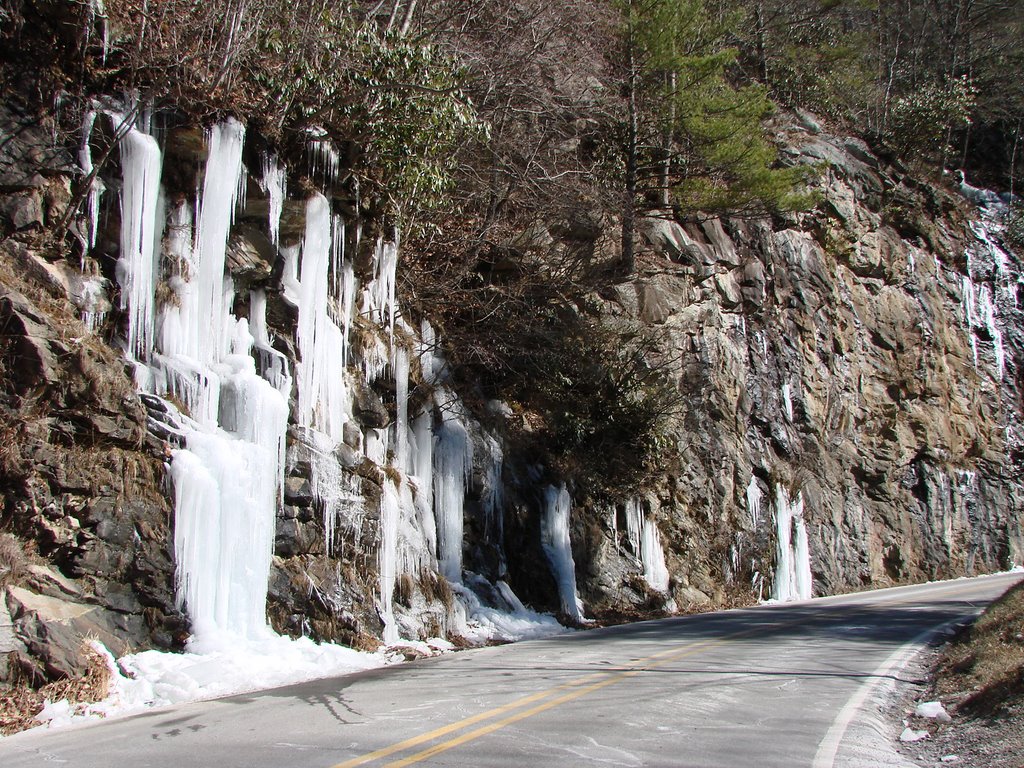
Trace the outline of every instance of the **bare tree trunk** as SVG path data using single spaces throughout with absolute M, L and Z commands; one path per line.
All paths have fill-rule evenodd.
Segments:
M 1009 189 L 1011 204 L 1015 195 L 1016 165 L 1021 137 L 1022 119 L 1018 117 L 1015 131 L 1013 147 L 1011 154 L 1009 174 Z
M 412 23 L 413 17 L 417 6 L 418 0 L 410 0 L 409 4 L 407 8 L 400 31 L 400 35 L 404 37 L 407 35 Z
M 755 7 L 756 41 L 757 55 L 761 68 L 761 77 L 762 81 L 765 85 L 770 87 L 769 76 L 769 70 L 767 54 L 766 27 L 763 4 L 762 0 L 758 0 Z
M 634 251 L 638 157 L 638 119 L 636 98 L 637 84 L 637 71 L 631 26 L 627 38 L 627 96 L 628 102 L 627 131 L 625 153 L 625 184 L 622 217 L 621 240 L 621 262 L 623 271 L 627 274 L 632 274 L 635 269 L 635 255 Z
M 666 73 L 666 78 L 669 96 L 668 115 L 663 135 L 662 157 L 660 173 L 660 198 L 662 207 L 668 210 L 671 206 L 670 182 L 671 170 L 672 142 L 676 117 L 676 95 L 678 84 L 676 72 Z

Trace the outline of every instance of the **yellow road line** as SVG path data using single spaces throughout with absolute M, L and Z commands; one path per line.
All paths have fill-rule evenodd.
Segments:
M 512 710 L 544 699 L 554 695 L 561 691 L 584 684 L 598 677 L 608 675 L 608 671 L 601 671 L 522 698 L 506 704 L 405 740 L 392 745 L 338 764 L 332 768 L 352 768 L 411 748 Z
M 424 760 L 494 732 L 508 725 L 525 719 L 624 680 L 648 669 L 653 669 L 689 655 L 723 645 L 738 638 L 764 631 L 764 626 L 733 633 L 717 640 L 705 640 L 666 650 L 633 661 L 629 669 L 617 671 L 605 670 L 521 698 L 514 701 L 335 765 L 331 768 L 352 768 L 381 759 L 457 732 L 482 722 L 535 703 L 541 703 L 435 745 L 418 753 L 387 764 L 386 768 L 401 768 Z M 889 604 L 909 603 L 921 598 L 905 598 L 885 602 Z M 776 628 L 804 623 L 802 618 L 778 624 Z M 967 586 L 951 585 L 953 595 L 968 590 Z M 548 701 L 543 701 L 567 689 L 569 692 Z
M 733 635 L 714 642 L 703 642 L 674 653 L 671 657 L 640 667 L 617 673 L 606 679 L 517 713 L 446 741 L 403 759 L 386 764 L 385 768 L 403 768 L 430 758 L 454 748 L 487 735 L 504 727 L 584 696 L 637 675 L 644 671 L 669 663 L 685 656 L 723 644 L 737 635 Z M 738 634 L 749 634 L 749 630 Z
M 607 678 L 615 674 L 616 670 L 603 670 L 527 696 L 504 705 L 494 708 L 391 745 L 335 765 L 331 768 L 353 768 L 412 748 L 508 712 L 553 696 L 560 692 L 583 685 L 598 678 Z M 669 653 L 678 653 L 678 649 L 672 649 L 632 661 L 633 666 L 646 664 Z M 633 674 L 639 669 L 632 669 Z M 693 643 L 686 647 L 691 648 Z

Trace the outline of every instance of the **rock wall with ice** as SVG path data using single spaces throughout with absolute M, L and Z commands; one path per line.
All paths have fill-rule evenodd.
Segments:
M 669 372 L 684 405 L 667 439 L 680 458 L 642 492 L 644 515 L 629 505 L 612 514 L 602 500 L 576 507 L 571 529 L 579 595 L 586 606 L 603 608 L 611 615 L 649 611 L 651 578 L 636 539 L 649 515 L 661 537 L 672 597 L 680 607 L 764 599 L 798 599 L 857 587 L 930 579 L 1006 568 L 1024 559 L 1024 487 L 1021 482 L 1020 372 L 1024 351 L 1019 295 L 1024 266 L 1005 241 L 998 205 L 978 211 L 951 189 L 924 187 L 872 155 L 866 144 L 794 120 L 786 125 L 789 163 L 828 163 L 830 170 L 819 182 L 822 204 L 815 212 L 774 221 L 708 219 L 681 224 L 652 218 L 638 224 L 646 245 L 654 252 L 631 279 L 591 296 L 609 322 L 622 333 L 647 334 L 656 339 L 651 358 Z
M 73 256 L 54 263 L 14 242 L 0 243 L 7 262 L 67 297 L 67 319 L 45 320 L 50 309 L 5 289 L 0 308 L 10 333 L 3 350 L 20 361 L 4 402 L 27 420 L 29 393 L 50 393 L 48 420 L 25 432 L 38 473 L 20 480 L 40 500 L 18 506 L 18 523 L 46 554 L 70 564 L 106 602 L 101 631 L 162 645 L 231 636 L 258 640 L 279 632 L 360 645 L 452 635 L 480 642 L 552 630 L 552 612 L 574 623 L 755 599 L 793 599 L 850 588 L 989 570 L 1019 562 L 1024 548 L 1019 373 L 1024 337 L 1018 300 L 1022 266 L 1004 242 L 997 211 L 960 210 L 948 191 L 923 191 L 856 142 L 792 125 L 790 162 L 829 162 L 818 212 L 771 221 L 643 222 L 644 268 L 587 297 L 586 305 L 622 334 L 648 333 L 685 406 L 663 437 L 666 454 L 680 457 L 642 488 L 623 488 L 617 499 L 598 498 L 506 438 L 521 411 L 461 389 L 428 318 L 404 309 L 402 233 L 381 227 L 345 180 L 342 153 L 316 131 L 297 155 L 279 158 L 232 120 L 199 131 L 111 101 L 94 104 L 68 157 L 87 175 L 109 140 L 117 147 L 88 183 Z M 103 458 L 98 491 L 88 478 L 85 444 Z M 145 504 L 126 501 L 136 485 L 147 494 Z M 572 228 L 551 226 L 552 242 Z M 935 205 L 959 212 L 938 219 Z
M 310 143 L 307 171 L 323 190 L 288 199 L 288 175 L 279 158 L 264 153 L 253 170 L 243 163 L 246 129 L 233 119 L 213 126 L 201 137 L 202 163 L 192 188 L 182 186 L 194 177 L 165 172 L 161 143 L 135 111 L 107 111 L 107 117 L 120 140 L 120 252 L 116 270 L 125 353 L 158 433 L 167 440 L 174 511 L 174 545 L 178 606 L 189 618 L 195 646 L 223 643 L 222 636 L 256 642 L 278 632 L 363 643 L 376 636 L 389 644 L 441 635 L 504 640 L 551 630 L 553 621 L 526 608 L 504 580 L 504 568 L 477 562 L 482 573 L 466 573 L 463 554 L 469 504 L 485 523 L 482 540 L 501 553 L 503 481 L 501 444 L 473 419 L 450 384 L 450 373 L 428 322 L 412 326 L 397 300 L 399 232 L 363 241 L 362 222 L 342 216 L 352 206 L 337 183 L 339 156 L 322 136 Z M 486 480 L 474 485 L 474 445 L 485 446 Z

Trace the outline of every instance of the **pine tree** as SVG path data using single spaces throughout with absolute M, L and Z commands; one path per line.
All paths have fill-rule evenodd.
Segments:
M 702 0 L 622 0 L 626 114 L 623 148 L 624 164 L 624 203 L 622 233 L 622 258 L 625 271 L 633 271 L 636 215 L 657 212 L 663 215 L 693 212 L 760 212 L 800 208 L 808 201 L 799 191 L 802 169 L 776 167 L 776 151 L 765 136 L 764 121 L 773 109 L 763 86 L 735 87 L 729 77 L 737 52 L 724 44 L 727 28 L 737 20 L 730 16 L 712 18 Z

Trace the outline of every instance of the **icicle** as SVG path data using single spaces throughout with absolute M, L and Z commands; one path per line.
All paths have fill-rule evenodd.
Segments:
M 585 623 L 582 604 L 576 589 L 575 567 L 572 554 L 569 530 L 569 520 L 571 508 L 571 500 L 565 486 L 558 488 L 549 485 L 544 492 L 544 513 L 541 520 L 541 535 L 542 546 L 548 559 L 559 590 L 562 612 L 578 623 Z
M 345 239 L 346 231 L 343 218 L 337 213 L 332 218 L 332 242 L 330 266 L 330 273 L 332 280 L 332 297 L 339 298 L 343 296 L 344 288 Z
M 344 426 L 351 409 L 350 396 L 345 382 L 343 333 L 330 318 L 328 312 L 329 295 L 328 274 L 331 249 L 331 220 L 329 204 L 326 198 L 318 194 L 307 202 L 305 237 L 302 248 L 301 273 L 298 289 L 299 318 L 297 332 L 299 351 L 297 420 L 300 425 L 318 429 L 340 443 Z
M 781 601 L 809 599 L 812 595 L 812 580 L 808 536 L 803 513 L 803 502 L 802 493 L 798 492 L 795 499 L 791 500 L 782 485 L 776 486 L 774 510 L 776 519 L 777 548 L 776 577 L 773 589 L 773 599 Z
M 451 582 L 461 582 L 464 499 L 472 468 L 473 458 L 472 445 L 468 432 L 456 410 L 457 401 L 452 393 L 441 389 L 438 405 L 441 411 L 442 421 L 435 434 L 433 451 L 434 471 L 434 508 L 437 530 L 438 557 L 440 572 Z
M 655 523 L 645 515 L 641 500 L 633 497 L 624 504 L 627 529 L 627 537 L 631 550 L 643 569 L 645 581 L 654 589 L 667 593 L 669 586 L 669 576 L 660 539 L 660 534 Z
M 342 364 L 346 368 L 349 364 L 351 346 L 350 342 L 354 305 L 354 299 L 357 288 L 357 281 L 354 274 L 354 268 L 351 262 L 343 264 L 342 281 L 341 308 L 342 334 Z
M 504 568 L 504 494 L 503 477 L 504 457 L 500 443 L 490 435 L 485 435 L 484 441 L 490 461 L 485 464 L 485 486 L 481 504 L 484 515 L 484 534 L 486 540 L 498 554 L 499 561 L 498 566 L 499 574 Z
M 793 422 L 794 414 L 792 396 L 791 386 L 788 382 L 782 385 L 782 395 L 785 413 L 787 420 L 791 423 Z
M 380 240 L 377 245 L 374 258 L 375 274 L 374 279 L 369 288 L 369 312 L 372 320 L 378 324 L 388 328 L 389 336 L 393 337 L 394 326 L 397 315 L 396 296 L 396 274 L 398 258 L 398 247 L 397 243 Z
M 102 180 L 97 176 L 90 181 L 85 205 L 87 216 L 86 249 L 90 250 L 95 248 L 99 222 L 99 212 L 101 197 L 106 188 Z M 83 117 L 82 140 L 79 152 L 79 162 L 84 176 L 87 180 L 94 171 L 91 149 L 91 137 L 97 115 L 96 111 L 89 109 Z
M 195 311 L 187 320 L 188 332 L 186 348 L 191 357 L 201 361 L 216 361 L 225 351 L 222 341 L 227 338 L 227 329 L 223 326 L 229 315 L 230 305 L 225 302 L 224 278 L 226 249 L 229 231 L 233 219 L 243 172 L 242 151 L 245 130 L 243 125 L 232 118 L 224 123 L 213 126 L 208 135 L 209 153 L 205 171 L 202 195 L 196 224 L 194 266 L 196 271 L 191 281 L 197 287 Z
M 334 185 L 339 175 L 341 167 L 341 156 L 325 133 L 322 129 L 310 129 L 311 140 L 308 145 L 308 153 L 311 176 L 323 175 L 325 189 Z
M 402 472 L 407 474 L 410 470 L 409 461 L 409 420 L 408 416 L 409 394 L 409 360 L 408 351 L 402 347 L 396 346 L 394 350 L 394 357 L 393 366 L 396 396 L 395 441 L 394 447 L 395 459 L 394 466 Z
M 745 493 L 747 509 L 750 516 L 752 525 L 756 527 L 759 520 L 763 494 L 756 477 L 752 475 L 750 481 L 747 486 Z
M 271 243 L 276 246 L 280 246 L 280 225 L 286 193 L 287 176 L 286 171 L 280 164 L 276 156 L 267 154 L 263 156 L 261 187 L 267 193 L 268 209 L 268 232 Z
M 394 615 L 393 594 L 398 572 L 398 529 L 400 513 L 400 502 L 397 490 L 389 479 L 384 484 L 380 508 L 381 534 L 379 557 L 380 612 L 384 626 L 383 639 L 386 644 L 393 644 L 400 639 Z
M 642 513 L 641 505 L 638 499 L 633 498 L 626 501 L 625 506 L 625 512 L 627 539 L 631 550 L 636 558 L 640 561 L 641 555 L 641 532 L 640 534 Z
M 98 18 L 101 25 L 102 63 L 105 65 L 109 50 L 109 39 L 108 18 L 105 6 L 104 0 L 89 0 L 89 5 L 87 19 L 86 37 L 90 38 L 93 30 L 93 26 Z
M 988 284 L 982 284 L 978 291 L 977 300 L 980 322 L 985 328 L 992 341 L 996 365 L 995 370 L 999 381 L 1003 378 L 1005 370 L 1005 352 L 1002 333 L 998 326 L 996 319 L 997 312 L 993 298 L 991 289 Z
M 287 356 L 273 348 L 266 324 L 266 293 L 262 290 L 252 290 L 250 294 L 250 314 L 249 321 L 260 364 L 260 373 L 287 401 L 291 395 L 292 380 Z
M 121 137 L 120 144 L 123 185 L 121 199 L 122 216 L 121 239 L 121 253 L 117 269 L 121 292 L 121 309 L 129 311 L 128 328 L 128 351 L 136 360 L 147 361 L 153 345 L 157 254 L 160 239 L 159 224 L 159 205 L 162 154 L 153 137 L 131 128 Z M 116 133 L 129 118 L 118 114 L 112 114 L 111 119 Z
M 641 558 L 644 568 L 644 580 L 654 589 L 661 592 L 667 592 L 670 584 L 670 576 L 666 565 L 658 527 L 652 519 L 644 518 L 641 532 Z
M 412 421 L 413 448 L 411 460 L 412 468 L 412 479 L 415 486 L 415 501 L 421 529 L 431 552 L 437 552 L 437 535 L 433 507 L 433 446 L 432 415 L 430 410 L 424 410 Z
M 81 320 L 90 332 L 96 332 L 104 322 L 110 305 L 107 299 L 106 288 L 106 280 L 101 276 L 83 276 L 74 299 L 81 312 Z

